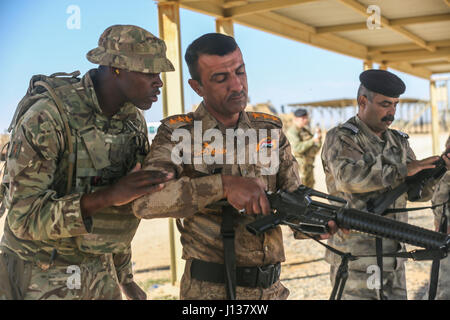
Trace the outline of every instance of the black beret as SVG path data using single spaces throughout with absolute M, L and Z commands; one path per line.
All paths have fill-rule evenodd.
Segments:
M 362 85 L 369 90 L 386 96 L 396 98 L 405 92 L 406 87 L 403 81 L 399 77 L 394 74 L 390 72 L 385 70 L 372 69 L 364 71 L 360 74 L 359 78 Z
M 302 117 L 306 115 L 307 115 L 307 111 L 304 109 L 297 109 L 294 113 L 295 116 L 298 117 Z

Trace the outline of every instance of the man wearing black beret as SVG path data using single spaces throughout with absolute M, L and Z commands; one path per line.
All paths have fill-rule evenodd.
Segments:
M 286 135 L 291 145 L 292 151 L 299 165 L 299 174 L 303 185 L 313 188 L 315 183 L 314 176 L 314 160 L 316 155 L 319 151 L 321 146 L 321 132 L 318 128 L 314 136 L 307 127 L 310 121 L 307 111 L 304 109 L 297 109 L 294 113 L 293 123 L 286 132 Z
M 393 73 L 383 70 L 368 70 L 361 73 L 357 99 L 359 108 L 357 114 L 346 122 L 330 130 L 326 136 L 321 156 L 329 193 L 346 199 L 350 207 L 366 210 L 368 201 L 376 198 L 390 188 L 394 188 L 403 182 L 405 178 L 425 169 L 434 167 L 433 163 L 438 160 L 436 156 L 417 161 L 413 151 L 409 146 L 407 134 L 389 128 L 395 117 L 396 107 L 399 101 L 399 96 L 405 92 L 405 83 Z M 349 252 L 355 255 L 376 255 L 378 250 L 378 257 L 366 257 L 350 262 L 348 276 L 342 299 L 407 299 L 404 263 L 401 259 L 381 257 L 381 253 L 388 254 L 406 250 L 403 243 L 386 239 L 376 239 L 372 236 L 351 232 L 344 234 L 341 230 L 329 239 L 329 244 L 344 252 Z M 325 259 L 331 266 L 330 274 L 333 285 L 341 258 L 328 250 Z M 406 208 L 407 194 L 403 194 L 389 208 Z M 428 201 L 432 195 L 432 182 L 424 188 L 421 201 Z M 407 213 L 393 213 L 385 216 L 396 220 L 407 222 Z M 447 166 L 450 167 L 450 160 L 444 156 Z

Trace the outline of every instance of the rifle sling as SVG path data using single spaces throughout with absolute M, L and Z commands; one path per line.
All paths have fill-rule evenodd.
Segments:
M 234 208 L 229 205 L 224 207 L 222 216 L 221 233 L 223 240 L 224 253 L 225 277 L 225 282 L 227 297 L 228 300 L 236 300 L 236 271 L 235 240 L 235 233 L 233 225 L 233 216 Z
M 341 299 L 345 284 L 348 277 L 348 262 L 356 260 L 365 257 L 375 257 L 378 255 L 363 255 L 355 256 L 348 252 L 343 252 L 331 246 L 320 241 L 314 236 L 305 233 L 294 224 L 290 223 L 285 223 L 295 229 L 305 236 L 315 241 L 337 255 L 341 256 L 341 263 L 336 274 L 335 283 L 332 292 L 330 296 L 330 300 L 339 300 Z M 382 254 L 382 257 L 394 257 L 412 259 L 416 261 L 431 260 L 440 260 L 446 256 L 440 249 L 424 249 L 422 250 L 415 250 L 407 252 L 399 252 Z M 379 297 L 386 299 L 384 295 Z
M 430 282 L 428 300 L 435 300 L 437 290 L 439 275 L 440 263 L 440 259 L 434 259 L 432 263 L 430 278 Z M 447 205 L 446 202 L 443 206 L 443 214 L 440 221 L 439 230 L 441 232 L 447 232 L 448 223 L 446 213 L 446 209 Z
M 405 208 L 397 208 L 387 209 L 380 215 L 384 216 L 391 213 L 400 213 L 405 212 L 422 210 L 427 209 L 434 209 L 440 206 L 442 206 L 446 204 L 444 203 L 440 203 L 442 204 L 438 204 L 430 206 L 421 207 Z
M 386 300 L 384 295 L 383 294 L 383 249 L 382 238 L 378 237 L 377 236 L 375 240 L 376 244 L 376 254 L 377 264 L 380 271 L 379 276 L 380 274 L 379 278 L 380 284 L 379 289 L 375 289 L 377 290 L 378 299 L 381 300 Z

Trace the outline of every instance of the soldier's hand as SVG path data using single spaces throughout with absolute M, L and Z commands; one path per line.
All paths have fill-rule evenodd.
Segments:
M 446 165 L 448 171 L 449 169 L 450 171 L 450 153 L 446 153 L 448 154 L 444 154 L 442 157 Z
M 158 191 L 164 187 L 164 183 L 174 178 L 174 174 L 166 172 L 141 170 L 141 166 L 139 162 L 134 169 L 127 175 L 121 178 L 117 183 L 110 187 L 109 194 L 111 205 L 116 206 L 124 205 L 144 195 Z
M 133 281 L 133 282 L 126 284 L 120 285 L 121 290 L 128 300 L 146 300 L 147 296 L 145 292 Z
M 407 164 L 407 176 L 412 176 L 424 169 L 431 169 L 436 167 L 433 163 L 439 160 L 439 156 L 431 156 L 433 157 L 429 157 L 422 160 L 414 160 Z
M 270 205 L 265 193 L 266 187 L 265 183 L 261 179 L 236 176 L 230 176 L 222 175 L 222 181 L 224 192 L 224 196 L 233 207 L 238 210 L 242 210 L 245 209 L 246 214 L 270 214 Z
M 319 237 L 320 240 L 328 239 L 328 238 L 337 232 L 339 228 L 338 227 L 336 223 L 334 221 L 330 220 L 328 223 L 328 228 L 329 232 L 325 234 L 321 234 Z M 346 229 L 340 229 L 345 233 L 347 233 L 350 232 Z
M 160 190 L 164 187 L 163 183 L 173 178 L 174 177 L 173 173 L 153 171 L 140 170 L 140 164 L 138 164 L 129 174 L 123 177 L 115 184 L 106 188 L 90 193 L 83 194 L 80 200 L 81 213 L 84 219 L 90 217 L 98 211 L 107 207 L 124 205 L 146 194 Z

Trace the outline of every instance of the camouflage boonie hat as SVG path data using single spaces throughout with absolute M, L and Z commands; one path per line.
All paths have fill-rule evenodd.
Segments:
M 90 50 L 87 54 L 87 58 L 90 62 L 101 65 L 114 67 L 131 71 L 147 73 L 157 73 L 175 70 L 172 64 L 166 57 L 166 45 L 163 41 L 144 29 L 133 25 L 114 25 L 107 28 L 102 34 L 99 39 L 97 48 Z

